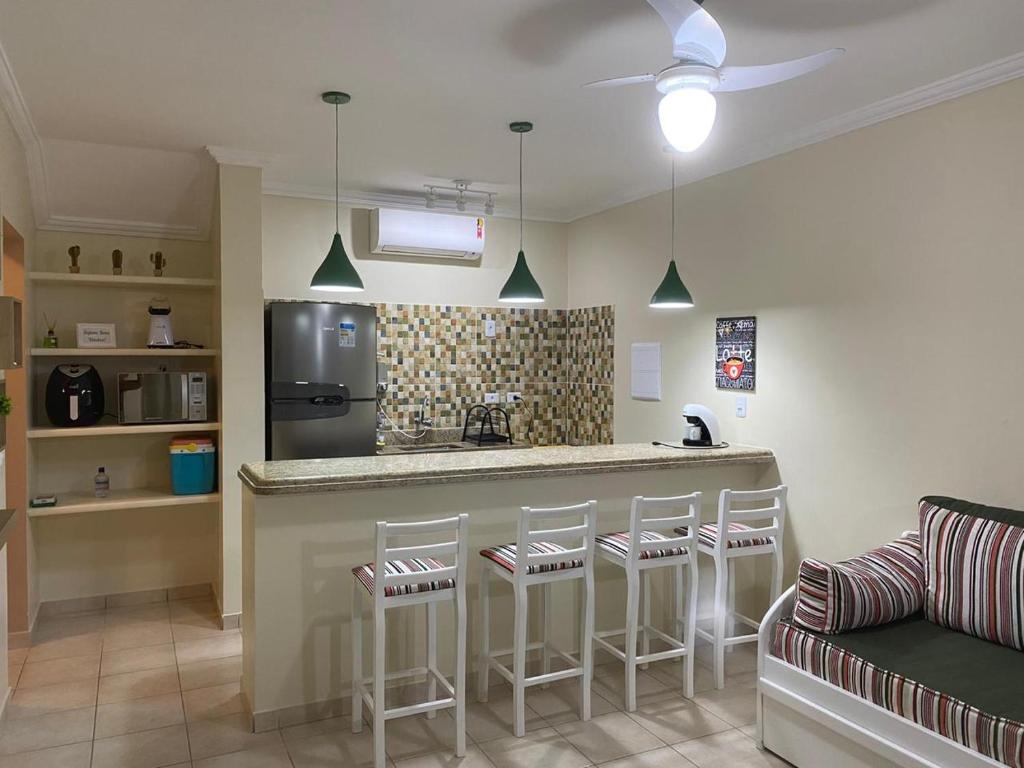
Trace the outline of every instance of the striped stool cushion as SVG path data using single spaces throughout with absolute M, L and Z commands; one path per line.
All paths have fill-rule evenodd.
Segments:
M 712 548 L 716 545 L 718 537 L 718 527 L 716 523 L 708 523 L 700 526 L 698 532 L 698 543 Z M 728 542 L 727 548 L 752 547 L 774 544 L 773 537 L 752 537 L 748 539 L 732 540 Z M 729 531 L 734 533 L 738 532 L 756 530 L 746 525 L 739 523 L 729 523 Z M 685 535 L 687 529 L 679 528 L 675 532 Z
M 607 552 L 624 559 L 627 557 L 630 544 L 630 534 L 628 531 L 601 535 L 596 536 L 596 544 Z M 684 548 L 669 547 L 671 548 L 643 550 L 639 551 L 639 559 L 643 560 L 656 558 L 677 556 L 683 554 Z M 640 537 L 642 542 L 654 542 L 667 540 L 669 537 L 654 531 L 642 531 Z
M 505 544 L 479 551 L 482 556 L 491 560 L 503 568 L 511 572 L 515 572 L 517 553 L 515 544 Z M 583 567 L 583 561 L 575 559 L 563 562 L 530 565 L 527 569 L 527 574 L 541 573 Z M 554 543 L 544 542 L 529 543 L 529 554 L 549 554 L 566 551 L 564 547 Z
M 448 566 L 435 559 L 431 558 L 417 558 L 419 559 L 388 561 L 385 565 L 385 574 L 395 575 L 420 572 L 424 574 L 424 582 L 385 587 L 385 596 L 390 597 L 444 589 L 452 589 L 455 585 L 455 579 L 429 580 L 430 571 L 442 569 Z M 352 569 L 353 574 L 372 595 L 374 589 L 374 564 L 370 563 Z
M 886 624 L 919 612 L 924 605 L 925 576 L 919 535 L 915 532 L 860 556 L 832 564 L 814 559 L 806 559 L 801 562 L 798 575 L 793 620 L 796 624 L 824 634 L 835 634 L 855 629 Z

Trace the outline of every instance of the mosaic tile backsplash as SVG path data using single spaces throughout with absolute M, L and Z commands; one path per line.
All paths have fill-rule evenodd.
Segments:
M 401 304 L 377 304 L 379 358 L 389 364 L 389 390 L 382 400 L 386 414 L 402 429 L 415 430 L 417 416 L 426 398 L 426 414 L 438 428 L 462 427 L 465 410 L 484 401 L 484 393 L 497 392 L 502 407 L 510 411 L 514 439 L 540 445 L 613 443 L 614 306 L 564 310 Z M 522 392 L 523 404 L 506 404 L 507 392 Z M 495 321 L 495 335 L 489 338 L 485 332 L 487 320 Z

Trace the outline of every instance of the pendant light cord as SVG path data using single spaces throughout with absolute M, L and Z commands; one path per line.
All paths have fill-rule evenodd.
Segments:
M 671 181 L 672 179 L 671 194 L 671 232 L 670 259 L 673 263 L 675 259 L 675 230 L 676 208 L 675 198 L 676 184 L 675 172 L 676 166 L 676 160 L 674 154 L 671 160 L 672 166 Z
M 339 200 L 340 155 L 339 109 L 339 104 L 335 103 L 335 108 L 336 157 L 335 170 L 335 187 L 336 209 L 336 233 L 340 233 Z
M 520 132 L 519 136 L 520 140 L 519 155 L 519 196 L 520 218 L 520 237 L 519 250 L 523 251 L 523 218 L 524 214 L 523 199 L 523 140 L 524 134 Z

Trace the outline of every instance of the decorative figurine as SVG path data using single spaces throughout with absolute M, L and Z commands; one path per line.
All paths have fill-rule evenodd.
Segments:
M 78 274 L 80 271 L 78 261 L 81 251 L 80 246 L 74 245 L 67 250 L 71 260 L 71 264 L 69 267 L 69 272 L 73 274 Z
M 58 348 L 59 344 L 58 338 L 55 333 L 55 323 L 50 321 L 47 315 L 43 312 L 43 318 L 48 330 L 46 336 L 43 338 L 42 343 L 43 348 Z
M 119 249 L 114 249 L 112 252 L 112 275 L 122 275 L 123 252 Z
M 154 267 L 154 276 L 161 277 L 163 273 L 163 270 L 166 265 L 166 260 L 163 256 L 162 252 L 157 251 L 150 255 L 150 260 Z

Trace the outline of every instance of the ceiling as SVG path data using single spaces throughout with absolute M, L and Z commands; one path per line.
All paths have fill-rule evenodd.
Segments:
M 509 120 L 532 119 L 537 130 L 526 137 L 526 214 L 534 218 L 568 221 L 667 188 L 669 168 L 656 118 L 658 95 L 650 85 L 592 92 L 579 87 L 588 80 L 661 69 L 671 63 L 669 33 L 645 0 L 108 0 L 0 0 L 0 39 L 43 148 L 51 205 L 61 216 L 159 221 L 186 228 L 196 215 L 191 200 L 208 198 L 196 186 L 211 183 L 197 159 L 208 144 L 267 154 L 273 159 L 263 173 L 268 189 L 316 196 L 333 191 L 333 114 L 318 98 L 322 90 L 342 88 L 354 96 L 342 112 L 343 189 L 358 195 L 420 193 L 424 183 L 466 178 L 502 193 L 498 209 L 514 211 L 517 139 L 506 130 Z M 707 145 L 678 164 L 684 183 L 811 141 L 822 124 L 841 130 L 848 113 L 864 114 L 867 106 L 1024 51 L 1024 2 L 1007 0 L 706 0 L 727 34 L 730 64 L 755 64 L 793 58 L 835 46 L 849 49 L 840 63 L 806 78 L 759 91 L 721 95 L 718 125 Z M 89 144 L 110 145 L 101 154 Z

